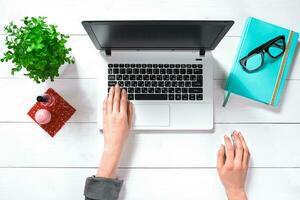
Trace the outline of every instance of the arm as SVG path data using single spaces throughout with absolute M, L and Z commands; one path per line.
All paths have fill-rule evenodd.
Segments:
M 239 132 L 234 131 L 233 136 L 234 142 L 235 140 L 235 145 L 233 145 L 229 137 L 226 134 L 224 137 L 226 148 L 222 144 L 218 152 L 217 168 L 220 179 L 224 186 L 227 196 L 229 200 L 247 200 L 247 197 L 245 189 L 245 184 L 247 173 L 250 155 L 248 148 L 243 136 Z
M 118 199 L 119 193 L 122 186 L 123 181 L 116 179 L 116 172 L 121 155 L 123 147 L 127 139 L 131 125 L 133 110 L 132 104 L 128 102 L 127 98 L 127 94 L 125 90 L 121 90 L 117 84 L 115 87 L 111 87 L 108 97 L 104 100 L 103 105 L 103 124 L 104 146 L 102 157 L 96 176 L 87 178 L 85 188 L 85 192 L 86 200 L 99 200 L 97 199 L 106 200 L 114 200 Z

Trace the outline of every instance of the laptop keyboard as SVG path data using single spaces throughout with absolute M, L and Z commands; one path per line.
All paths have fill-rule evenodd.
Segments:
M 108 64 L 108 89 L 118 83 L 123 88 L 128 92 L 128 100 L 158 100 L 181 101 L 199 101 L 203 100 L 203 68 L 202 64 Z

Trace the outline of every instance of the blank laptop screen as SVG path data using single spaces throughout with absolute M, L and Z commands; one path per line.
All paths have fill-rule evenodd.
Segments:
M 224 36 L 234 22 L 230 21 L 155 21 L 113 21 L 107 22 L 94 21 L 90 22 L 83 22 L 83 23 L 91 38 L 91 33 L 93 37 L 92 40 L 98 49 L 197 49 L 202 48 L 210 50 L 214 48 Z

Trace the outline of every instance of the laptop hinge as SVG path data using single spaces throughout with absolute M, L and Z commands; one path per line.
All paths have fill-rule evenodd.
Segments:
M 205 57 L 205 49 L 203 48 L 202 47 L 199 51 L 199 55 L 203 57 L 204 55 Z
M 112 50 L 109 49 L 105 50 L 106 57 L 107 56 L 111 56 L 111 51 Z

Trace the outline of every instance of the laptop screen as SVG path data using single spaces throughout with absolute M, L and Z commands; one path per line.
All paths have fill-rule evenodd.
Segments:
M 209 50 L 214 49 L 232 25 L 234 21 L 84 21 L 83 25 L 91 38 L 97 49 L 198 49 L 203 48 Z

